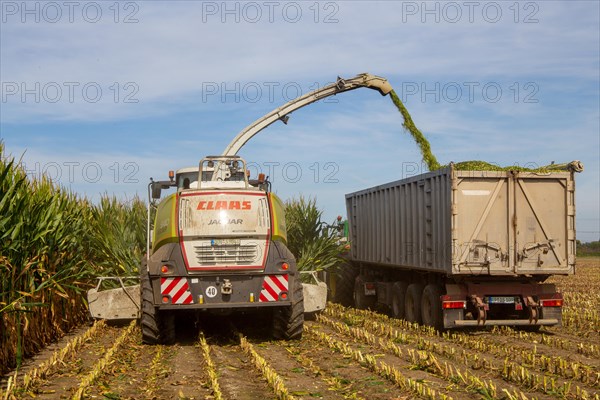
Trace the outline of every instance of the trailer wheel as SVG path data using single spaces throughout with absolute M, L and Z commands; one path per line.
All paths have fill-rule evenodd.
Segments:
M 343 263 L 337 267 L 335 271 L 330 276 L 329 286 L 331 289 L 331 301 L 347 307 L 353 305 L 354 287 L 355 282 L 358 272 L 356 268 L 349 263 Z
M 433 327 L 439 330 L 443 329 L 443 320 L 440 296 L 441 296 L 441 290 L 438 284 L 429 284 L 424 289 L 421 300 L 421 306 L 422 324 Z
M 369 296 L 365 295 L 364 282 L 363 278 L 360 275 L 355 278 L 354 291 L 354 306 L 358 309 L 369 309 L 374 307 L 375 303 L 375 296 Z
M 422 323 L 421 308 L 421 298 L 423 290 L 423 286 L 421 284 L 413 283 L 408 286 L 405 298 L 405 319 L 410 322 Z
M 407 282 L 403 281 L 399 281 L 394 283 L 392 291 L 392 302 L 391 313 L 394 318 L 400 319 L 404 319 L 405 315 L 405 300 L 408 284 Z
M 163 343 L 168 344 L 174 342 L 175 336 L 175 332 L 174 315 L 171 313 L 167 314 L 163 314 L 158 311 L 154 305 L 153 293 L 149 276 L 142 272 L 141 281 L 142 298 L 141 319 L 142 342 L 151 345 Z
M 275 339 L 293 340 L 297 340 L 302 338 L 304 322 L 304 308 L 303 289 L 299 278 L 299 274 L 295 275 L 292 297 L 293 304 L 289 307 L 276 309 L 273 316 L 273 327 L 272 334 Z

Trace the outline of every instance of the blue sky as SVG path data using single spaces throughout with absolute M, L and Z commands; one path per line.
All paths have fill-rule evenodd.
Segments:
M 220 153 L 241 128 L 291 98 L 333 81 L 338 75 L 347 78 L 363 71 L 386 77 L 401 96 L 441 163 L 478 159 L 499 164 L 542 165 L 581 159 L 587 170 L 576 176 L 578 238 L 584 241 L 600 239 L 600 40 L 599 1 L 475 2 L 372 2 L 362 1 L 230 2 L 194 1 L 76 2 L 0 1 L 0 35 L 0 135 L 10 153 L 22 157 L 32 175 L 44 171 L 64 185 L 93 199 L 106 192 L 125 198 L 145 194 L 148 177 L 165 178 L 168 170 L 194 165 L 205 155 Z M 294 112 L 288 125 L 274 124 L 242 148 L 241 155 L 271 177 L 276 192 L 284 198 L 300 194 L 316 197 L 329 220 L 344 212 L 344 194 L 414 174 L 420 167 L 420 155 L 412 139 L 401 129 L 402 120 L 389 99 L 372 90 L 357 90 Z

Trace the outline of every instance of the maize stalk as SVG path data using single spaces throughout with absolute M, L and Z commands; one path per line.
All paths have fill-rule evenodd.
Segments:
M 81 400 L 83 397 L 87 388 L 92 385 L 95 381 L 102 373 L 116 353 L 127 339 L 130 338 L 133 331 L 138 321 L 133 320 L 123 332 L 115 341 L 109 350 L 105 354 L 102 359 L 97 362 L 90 373 L 82 379 L 78 389 L 71 399 L 76 400 Z
M 296 398 L 290 394 L 287 389 L 282 378 L 275 372 L 265 359 L 256 352 L 251 344 L 242 334 L 238 334 L 241 348 L 246 354 L 250 355 L 256 367 L 267 381 L 269 385 L 273 390 L 278 399 L 283 400 L 292 400 Z
M 201 348 L 203 356 L 207 366 L 207 371 L 215 400 L 222 400 L 223 397 L 218 380 L 218 374 L 215 366 L 210 355 L 210 348 L 205 338 L 204 334 L 200 331 L 199 338 L 199 345 Z

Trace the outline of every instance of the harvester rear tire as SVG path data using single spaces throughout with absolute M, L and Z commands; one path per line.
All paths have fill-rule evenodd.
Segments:
M 421 306 L 421 299 L 423 291 L 423 286 L 417 283 L 413 283 L 408 286 L 405 299 L 405 319 L 410 322 L 422 323 Z
M 294 278 L 292 297 L 293 302 L 291 306 L 274 310 L 272 332 L 274 339 L 293 340 L 298 340 L 302 338 L 304 322 L 304 307 L 303 288 L 299 278 L 299 273 Z
M 160 330 L 158 322 L 158 312 L 155 306 L 154 306 L 152 289 L 149 278 L 147 274 L 142 274 L 141 279 L 142 302 L 141 309 L 141 321 L 140 321 L 142 336 L 142 341 L 143 343 L 152 345 L 160 343 Z
M 142 274 L 141 279 L 142 300 L 141 315 L 141 320 L 140 322 L 142 334 L 142 342 L 149 345 L 162 344 L 172 344 L 175 340 L 175 323 L 174 316 L 171 312 L 167 313 L 158 311 L 154 305 L 154 298 L 149 276 L 146 274 Z
M 334 281 L 330 286 L 334 288 L 331 293 L 331 301 L 347 307 L 353 306 L 354 302 L 354 288 L 355 280 L 358 274 L 358 270 L 350 263 L 344 263 L 339 265 L 333 273 L 330 279 Z

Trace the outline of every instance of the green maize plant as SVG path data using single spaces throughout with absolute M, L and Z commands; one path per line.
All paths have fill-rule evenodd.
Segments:
M 302 271 L 322 271 L 333 267 L 341 262 L 340 256 L 344 251 L 345 243 L 341 243 L 335 230 L 322 221 L 322 211 L 317 208 L 316 199 L 306 199 L 301 196 L 297 199 L 293 198 L 286 201 L 286 208 L 285 217 L 288 239 L 288 247 L 297 259 L 298 268 Z
M 0 373 L 4 374 L 10 369 L 19 366 L 23 357 L 30 356 L 86 319 L 87 311 L 82 293 L 88 289 L 93 278 L 101 274 L 128 274 L 136 270 L 144 245 L 145 204 L 137 198 L 127 203 L 122 203 L 105 195 L 98 206 L 58 186 L 45 177 L 30 180 L 19 162 L 5 154 L 4 144 L 0 141 L 0 358 L 4 361 L 0 366 Z

